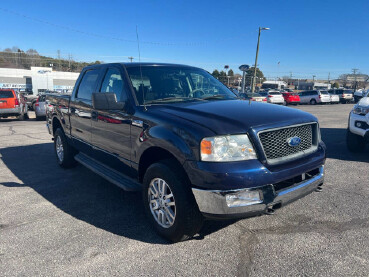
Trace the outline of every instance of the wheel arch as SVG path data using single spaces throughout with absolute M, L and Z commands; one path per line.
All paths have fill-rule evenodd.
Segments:
M 165 161 L 169 160 L 173 161 L 174 165 L 175 165 L 183 171 L 184 177 L 185 175 L 187 180 L 189 183 L 189 178 L 187 174 L 180 161 L 169 151 L 163 148 L 155 146 L 154 146 L 145 150 L 142 154 L 139 160 L 138 171 L 138 176 L 139 182 L 142 182 L 145 174 L 148 168 L 153 164 L 161 161 Z

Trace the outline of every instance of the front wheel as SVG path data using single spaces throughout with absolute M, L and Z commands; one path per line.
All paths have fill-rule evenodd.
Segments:
M 347 146 L 349 150 L 350 151 L 356 153 L 363 151 L 364 151 L 365 145 L 365 141 L 363 137 L 357 135 L 352 133 L 349 129 L 347 129 L 346 142 Z
M 157 232 L 165 238 L 173 242 L 177 242 L 185 240 L 194 236 L 202 228 L 203 217 L 199 210 L 191 190 L 186 176 L 182 169 L 172 160 L 166 160 L 151 165 L 146 171 L 143 182 L 143 200 L 147 216 Z
M 54 145 L 56 157 L 59 165 L 64 168 L 68 168 L 72 167 L 76 165 L 76 161 L 74 160 L 74 156 L 76 153 L 75 149 L 68 143 L 65 135 L 62 129 L 58 128 L 55 132 L 54 137 Z

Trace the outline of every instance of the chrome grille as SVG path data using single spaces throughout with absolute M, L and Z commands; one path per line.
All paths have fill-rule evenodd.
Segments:
M 274 162 L 282 161 L 291 157 L 297 157 L 302 156 L 308 152 L 313 150 L 317 147 L 314 144 L 316 132 L 313 131 L 317 124 L 304 124 L 306 125 L 294 126 L 267 131 L 263 131 L 259 133 L 259 138 L 261 143 L 263 147 L 264 152 L 268 162 Z M 293 137 L 298 137 L 301 139 L 301 143 L 297 146 L 290 146 L 287 140 Z

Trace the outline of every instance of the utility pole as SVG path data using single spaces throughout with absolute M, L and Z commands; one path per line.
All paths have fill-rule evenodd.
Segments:
M 60 50 L 57 50 L 58 64 L 58 69 L 60 72 L 61 68 L 61 62 L 60 58 L 61 60 Z
M 312 89 L 314 89 L 315 85 L 315 79 L 316 75 L 313 75 L 313 85 Z
M 354 68 L 353 70 L 352 68 L 353 75 L 354 73 L 354 79 L 355 77 L 354 82 L 355 82 L 354 87 L 354 91 L 356 91 L 357 87 L 357 74 L 356 73 L 359 69 Z
M 263 27 L 259 27 L 258 39 L 257 46 L 255 61 L 254 70 L 254 74 L 252 79 L 252 83 L 251 92 L 254 93 L 255 89 L 256 74 L 257 66 L 258 56 L 260 40 L 260 35 L 262 30 L 269 30 L 270 28 Z
M 72 56 L 70 53 L 68 56 L 68 61 L 69 63 L 68 68 L 69 66 L 69 71 L 71 71 L 71 62 Z
M 328 89 L 330 82 L 330 71 L 328 74 L 328 82 L 327 89 Z
M 131 63 L 134 58 L 134 57 L 131 56 L 132 57 L 128 57 L 128 58 L 130 61 Z

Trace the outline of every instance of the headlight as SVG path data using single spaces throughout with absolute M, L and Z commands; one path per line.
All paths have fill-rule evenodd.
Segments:
M 201 149 L 200 149 L 202 161 L 223 162 L 230 161 L 240 161 L 244 160 L 257 159 L 255 151 L 247 135 L 243 134 L 244 135 L 235 135 L 221 136 L 205 138 L 201 141 Z
M 369 113 L 369 107 L 365 107 L 357 105 L 355 105 L 353 109 L 353 113 L 356 114 L 361 115 L 365 115 Z

